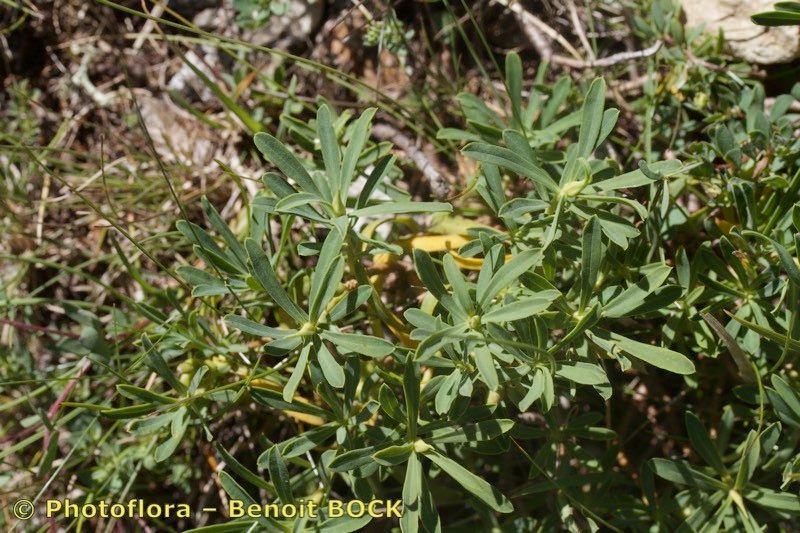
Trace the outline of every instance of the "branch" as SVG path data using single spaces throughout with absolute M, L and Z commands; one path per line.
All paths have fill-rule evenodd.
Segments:
M 580 60 L 558 55 L 553 55 L 551 59 L 553 63 L 555 63 L 573 68 L 591 68 L 608 67 L 620 63 L 639 59 L 649 57 L 657 53 L 664 44 L 660 40 L 651 46 L 643 50 L 622 52 L 606 57 L 593 60 Z

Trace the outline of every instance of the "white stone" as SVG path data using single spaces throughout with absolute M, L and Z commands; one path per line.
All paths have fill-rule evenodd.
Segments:
M 751 63 L 767 64 L 786 63 L 800 56 L 800 26 L 789 26 L 768 28 L 754 24 L 750 18 L 753 14 L 771 10 L 774 0 L 680 0 L 686 16 L 688 27 L 704 26 L 708 32 L 717 33 L 721 28 L 732 53 L 736 56 Z

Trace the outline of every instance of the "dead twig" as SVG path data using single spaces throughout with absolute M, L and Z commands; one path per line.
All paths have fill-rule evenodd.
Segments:
M 552 55 L 551 62 L 572 68 L 602 68 L 612 66 L 621 63 L 649 57 L 657 53 L 664 44 L 660 40 L 651 46 L 643 50 L 622 52 L 606 57 L 590 60 L 577 60 L 569 57 L 558 55 Z
M 573 0 L 568 0 L 567 4 L 574 30 L 578 37 L 589 58 L 590 61 L 594 61 L 596 57 L 591 45 L 589 42 L 580 20 L 580 18 L 577 9 Z
M 450 189 L 450 184 L 443 174 L 442 175 L 431 161 L 431 158 L 420 148 L 415 143 L 412 139 L 389 124 L 384 123 L 380 123 L 373 126 L 372 134 L 377 138 L 383 141 L 390 141 L 407 155 L 428 181 L 431 191 L 435 197 L 442 199 L 448 196 Z

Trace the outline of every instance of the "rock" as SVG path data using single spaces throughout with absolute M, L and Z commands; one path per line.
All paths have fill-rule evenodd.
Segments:
M 707 31 L 716 33 L 721 29 L 732 52 L 735 56 L 752 63 L 767 64 L 786 63 L 800 56 L 800 27 L 794 26 L 767 28 L 754 24 L 749 17 L 755 13 L 771 10 L 774 0 L 681 0 L 689 27 L 704 25 Z
M 198 168 L 202 168 L 213 162 L 214 157 L 219 155 L 220 147 L 214 131 L 187 112 L 174 104 L 166 96 L 156 97 L 143 90 L 138 90 L 136 98 L 145 124 L 152 139 L 154 147 L 160 158 L 167 162 L 178 162 Z

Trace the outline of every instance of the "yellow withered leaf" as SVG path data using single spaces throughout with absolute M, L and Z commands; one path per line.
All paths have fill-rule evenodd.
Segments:
M 409 250 L 418 249 L 429 252 L 448 251 L 457 249 L 469 242 L 471 238 L 458 234 L 446 234 L 442 235 L 419 235 L 401 240 L 398 244 Z
M 736 225 L 724 219 L 719 218 L 715 218 L 715 222 L 717 226 L 723 234 L 728 235 L 733 227 Z

